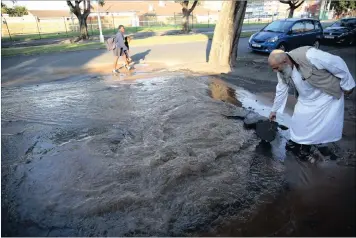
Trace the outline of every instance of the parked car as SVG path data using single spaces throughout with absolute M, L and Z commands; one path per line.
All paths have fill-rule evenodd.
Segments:
M 345 44 L 347 45 L 351 45 L 355 44 L 356 34 L 356 18 L 344 18 L 334 23 L 329 27 L 328 27 L 324 30 L 323 39 L 324 42 L 339 43 Z
M 265 52 L 270 52 L 275 49 L 281 49 L 285 51 L 289 51 L 297 47 L 309 45 L 314 47 L 319 48 L 320 44 L 323 34 L 323 30 L 320 21 L 314 19 L 296 18 L 289 18 L 274 21 L 266 26 L 258 32 L 252 35 L 249 40 L 249 48 L 254 51 Z

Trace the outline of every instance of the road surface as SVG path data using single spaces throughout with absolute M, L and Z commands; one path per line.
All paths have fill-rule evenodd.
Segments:
M 111 53 L 104 50 L 89 50 L 85 51 L 71 52 L 38 55 L 32 56 L 24 56 L 2 57 L 2 83 L 7 82 L 19 77 L 29 77 L 38 73 L 38 72 L 47 68 L 76 68 L 104 64 L 111 64 L 114 58 Z M 189 63 L 192 64 L 206 62 L 210 51 L 211 41 L 206 42 L 196 42 L 176 44 L 170 44 L 146 46 L 134 47 L 131 50 L 131 55 L 136 62 L 143 61 L 148 62 L 163 63 L 169 65 L 176 65 Z M 327 46 L 322 45 L 321 49 L 338 55 L 344 59 L 348 65 L 353 75 L 356 76 L 356 61 L 355 59 L 356 51 L 355 47 Z M 253 53 L 248 49 L 248 38 L 241 38 L 239 42 L 238 53 L 238 57 L 252 60 L 263 61 L 267 59 L 267 54 Z

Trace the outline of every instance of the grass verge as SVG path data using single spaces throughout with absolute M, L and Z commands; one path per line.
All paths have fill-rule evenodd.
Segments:
M 66 32 L 43 33 L 39 34 L 21 34 L 11 33 L 11 41 L 26 41 L 42 39 L 51 39 L 70 38 L 78 36 L 78 32 L 74 31 L 70 31 Z M 155 26 L 133 27 L 126 27 L 125 29 L 127 34 L 131 34 L 139 32 L 156 32 L 173 30 L 177 30 L 181 29 L 181 25 L 170 25 L 168 26 Z M 214 29 L 216 24 L 194 24 L 192 28 L 209 28 Z M 99 30 L 92 28 L 89 23 L 88 28 L 88 33 L 92 36 L 99 35 Z M 103 35 L 111 35 L 116 33 L 117 29 L 111 28 L 113 29 L 103 29 Z M 263 26 L 266 23 L 244 23 L 245 26 L 252 25 L 259 25 Z M 3 41 L 10 41 L 10 37 L 5 35 L 2 38 Z
M 6 48 L 2 48 L 1 52 L 2 56 L 28 55 L 41 54 L 59 52 L 66 52 L 83 50 L 100 49 L 105 49 L 105 45 L 101 43 L 97 42 L 87 42 L 85 43 L 63 44 L 50 45 L 38 46 L 20 47 Z M 141 39 L 133 40 L 130 45 L 134 47 L 137 46 L 155 45 L 164 44 L 168 44 L 185 43 L 192 42 L 205 41 L 213 38 L 213 33 L 209 34 L 200 34 L 186 35 L 164 36 L 157 36 Z M 251 35 L 255 32 L 242 32 L 240 38 L 252 36 Z
M 6 48 L 2 48 L 1 51 L 2 56 L 28 55 L 41 54 L 59 52 L 65 52 L 83 50 L 96 49 L 105 48 L 105 45 L 97 42 L 87 42 L 89 43 L 84 43 L 64 44 L 50 45 L 38 46 L 20 47 Z

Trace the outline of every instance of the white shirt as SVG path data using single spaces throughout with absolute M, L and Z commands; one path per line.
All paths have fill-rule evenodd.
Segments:
M 294 66 L 291 77 L 299 94 L 297 103 L 295 107 L 291 122 L 290 129 L 291 140 L 300 144 L 315 144 L 332 142 L 341 139 L 343 126 L 344 106 L 344 97 L 337 99 L 310 85 L 306 80 L 302 80 L 302 76 Z M 355 87 L 355 82 L 344 61 L 340 57 L 312 48 L 307 51 L 306 57 L 317 69 L 325 69 L 340 79 L 340 87 L 344 90 L 350 90 Z M 276 89 L 276 95 L 272 109 L 275 112 L 283 113 L 288 97 L 288 85 L 284 83 L 278 75 L 278 83 Z

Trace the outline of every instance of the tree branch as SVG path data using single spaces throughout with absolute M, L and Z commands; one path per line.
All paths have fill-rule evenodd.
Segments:
M 89 0 L 88 0 L 88 8 L 87 8 L 90 14 L 91 5 L 91 1 Z
M 80 4 L 81 0 L 80 1 L 80 3 L 79 0 L 75 0 L 75 7 L 78 12 L 80 12 L 80 8 L 79 4 Z
M 195 0 L 192 6 L 189 10 L 189 14 L 193 11 L 196 6 L 198 2 L 198 0 Z
M 189 1 L 182 1 L 179 3 L 183 6 L 182 7 L 186 9 L 187 8 L 188 8 Z
M 84 6 L 86 2 L 85 1 L 87 1 L 87 8 L 85 9 L 84 10 L 83 14 L 86 19 L 88 16 L 89 16 L 91 7 L 90 2 L 90 0 L 84 0 L 84 4 Z
M 304 0 L 299 3 L 300 4 L 295 5 L 295 8 L 297 8 L 301 6 L 304 2 Z
M 68 6 L 69 6 L 72 11 L 73 8 L 73 11 L 75 7 L 74 6 L 70 0 L 68 0 L 66 1 Z
M 73 14 L 77 16 L 80 15 L 80 11 L 79 4 L 77 7 L 77 2 L 76 0 L 76 5 L 74 6 L 72 2 L 69 0 L 66 1 L 68 6 L 69 6 L 70 10 Z
M 290 3 L 290 0 L 280 0 L 281 3 L 288 4 Z

